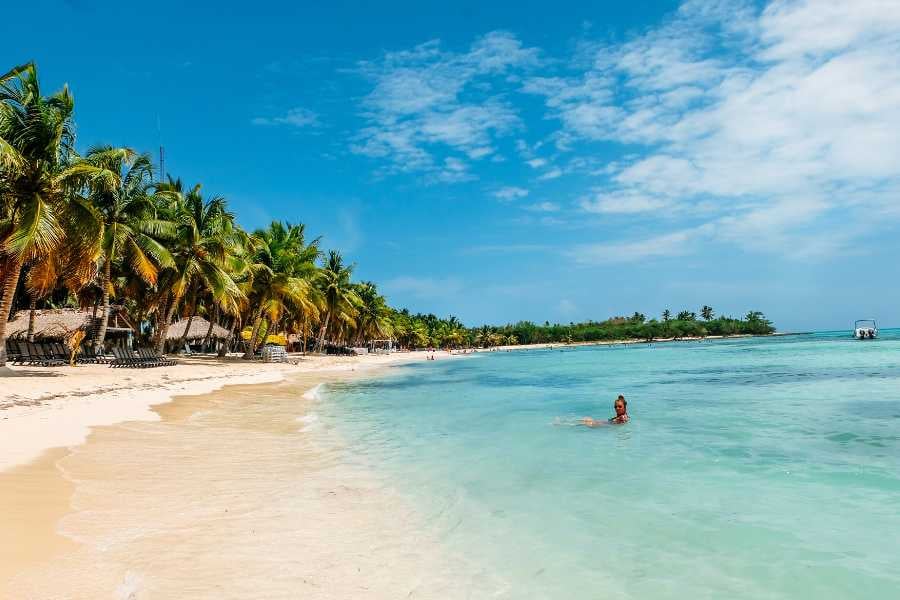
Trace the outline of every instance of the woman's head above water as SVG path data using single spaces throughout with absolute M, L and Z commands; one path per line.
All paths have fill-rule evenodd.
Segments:
M 616 423 L 624 423 L 628 421 L 629 417 L 627 413 L 627 401 L 621 393 L 614 402 L 615 417 L 611 418 L 609 422 Z
M 607 424 L 621 424 L 629 421 L 629 417 L 627 413 L 627 402 L 621 393 L 614 402 L 614 408 L 616 415 L 606 421 L 596 420 L 590 417 L 585 417 L 581 419 L 581 424 L 591 427 L 596 427 Z

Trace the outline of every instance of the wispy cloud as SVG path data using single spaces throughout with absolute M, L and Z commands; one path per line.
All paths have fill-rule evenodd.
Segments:
M 552 212 L 556 212 L 560 210 L 560 205 L 554 202 L 544 201 L 545 202 L 536 203 L 524 206 L 523 209 L 534 212 L 542 212 L 547 213 Z
M 842 246 L 822 243 L 808 233 L 812 225 L 823 239 L 845 232 L 846 222 L 872 217 L 861 209 L 884 213 L 900 188 L 900 146 L 891 132 L 900 129 L 900 4 L 873 0 L 839 3 L 823 0 L 774 1 L 760 12 L 752 2 L 726 1 L 716 3 L 686 2 L 669 22 L 619 45 L 596 45 L 590 68 L 575 76 L 530 78 L 522 89 L 544 97 L 549 113 L 562 124 L 556 139 L 571 152 L 577 143 L 612 142 L 643 149 L 600 176 L 607 180 L 594 195 L 580 204 L 585 211 L 650 216 L 669 206 L 706 215 L 716 238 L 757 250 L 788 252 L 797 256 L 821 255 Z M 622 248 L 644 258 L 663 254 L 653 249 L 682 250 L 689 239 L 681 230 L 642 241 L 598 248 L 587 256 L 624 256 Z M 798 244 L 808 246 L 808 252 L 799 251 Z
M 529 190 L 520 187 L 512 186 L 507 186 L 501 188 L 493 193 L 495 197 L 503 201 L 508 201 L 528 196 Z
M 298 128 L 313 127 L 317 127 L 321 125 L 318 114 L 308 109 L 301 107 L 296 107 L 279 116 L 267 117 L 255 117 L 250 122 L 255 125 L 266 126 L 286 125 Z
M 368 123 L 359 133 L 350 150 L 356 153 L 387 160 L 392 171 L 443 173 L 447 170 L 445 161 L 436 158 L 436 153 L 450 152 L 458 160 L 476 161 L 496 155 L 495 140 L 521 127 L 521 122 L 514 108 L 495 87 L 497 79 L 515 70 L 538 64 L 538 50 L 524 46 L 516 37 L 506 32 L 494 31 L 476 40 L 467 52 L 457 53 L 443 50 L 437 40 L 420 45 L 411 50 L 387 53 L 380 61 L 362 63 L 359 71 L 375 85 L 365 99 L 363 116 Z

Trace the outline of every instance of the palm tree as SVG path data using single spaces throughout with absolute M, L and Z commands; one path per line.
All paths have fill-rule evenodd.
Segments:
M 360 301 L 357 312 L 356 328 L 358 341 L 392 335 L 393 331 L 390 319 L 390 310 L 383 296 L 379 295 L 375 283 L 363 282 L 355 286 Z
M 160 219 L 152 197 L 148 192 L 152 184 L 152 162 L 148 155 L 139 155 L 129 148 L 114 148 L 107 145 L 91 148 L 85 157 L 76 160 L 63 174 L 66 179 L 87 190 L 87 199 L 90 203 L 99 233 L 100 245 L 100 275 L 99 284 L 103 306 L 99 318 L 99 329 L 94 338 L 94 344 L 98 351 L 102 351 L 107 331 L 111 294 L 115 293 L 112 283 L 114 266 L 127 267 L 142 280 L 151 286 L 156 284 L 160 268 L 173 268 L 175 264 L 171 254 L 160 240 L 173 237 L 175 230 L 175 222 Z
M 351 282 L 353 265 L 344 265 L 343 258 L 339 252 L 331 250 L 319 274 L 319 287 L 324 300 L 325 312 L 320 329 L 317 351 L 321 352 L 324 347 L 325 338 L 332 321 L 341 322 L 355 317 L 360 300 L 358 295 Z
M 294 315 L 306 320 L 312 316 L 317 316 L 323 301 L 311 284 L 317 273 L 315 262 L 319 255 L 318 238 L 306 245 L 304 225 L 285 224 L 275 221 L 266 229 L 256 231 L 251 238 L 253 245 L 247 279 L 243 285 L 250 304 L 253 308 L 248 322 L 252 322 L 252 332 L 244 358 L 252 358 L 259 340 L 264 317 L 268 317 L 267 330 L 271 330 L 271 323 L 278 321 L 285 311 L 292 311 Z
M 713 308 L 707 305 L 703 305 L 700 312 L 702 317 L 705 321 L 709 321 L 713 318 L 714 314 Z
M 201 196 L 199 184 L 184 194 L 180 181 L 171 181 L 157 186 L 158 194 L 162 202 L 169 201 L 165 208 L 168 219 L 176 223 L 172 249 L 174 266 L 163 273 L 160 286 L 165 291 L 160 312 L 162 319 L 158 332 L 157 349 L 160 353 L 164 351 L 168 332 L 174 314 L 183 299 L 186 303 L 185 308 L 190 314 L 182 342 L 185 338 L 195 311 L 201 286 L 208 290 L 214 302 L 223 310 L 231 314 L 238 312 L 243 294 L 228 272 L 229 255 L 238 237 L 234 223 L 234 216 L 227 211 L 224 198 L 216 197 L 206 200 Z
M 665 309 L 662 314 L 662 317 L 663 321 L 667 323 L 671 318 L 671 313 L 669 309 Z
M 0 295 L 0 366 L 5 365 L 6 325 L 23 265 L 50 255 L 65 242 L 73 258 L 91 257 L 93 250 L 89 241 L 95 239 L 96 231 L 90 231 L 90 220 L 84 221 L 90 207 L 80 201 L 71 201 L 59 176 L 73 155 L 74 133 L 72 122 L 74 100 L 67 87 L 49 97 L 42 96 L 36 66 L 29 62 L 0 76 Z M 88 261 L 78 261 L 82 267 Z

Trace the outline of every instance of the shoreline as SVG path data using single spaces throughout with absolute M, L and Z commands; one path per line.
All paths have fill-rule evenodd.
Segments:
M 210 358 L 179 359 L 179 365 L 152 369 L 112 369 L 105 365 L 80 365 L 76 367 L 7 367 L 0 375 L 0 383 L 6 390 L 0 406 L 0 473 L 39 458 L 42 453 L 53 448 L 70 447 L 84 442 L 93 427 L 110 425 L 130 421 L 159 420 L 152 407 L 174 401 L 177 397 L 207 394 L 226 386 L 276 383 L 292 373 L 340 371 L 366 371 L 377 368 L 424 360 L 425 353 L 397 353 L 389 355 L 367 355 L 351 357 L 331 356 L 302 357 L 297 364 L 247 362 L 236 360 L 221 361 Z M 439 359 L 448 358 L 437 353 Z
M 104 506 L 113 499 L 84 492 L 83 488 L 101 484 L 115 494 L 128 494 L 133 487 L 119 477 L 86 478 L 78 474 L 84 454 L 92 457 L 95 445 L 105 443 L 109 437 L 130 439 L 132 431 L 155 431 L 205 415 L 204 403 L 241 394 L 265 397 L 270 390 L 300 385 L 303 391 L 292 398 L 291 408 L 301 412 L 296 419 L 278 419 L 278 427 L 301 435 L 308 449 L 297 462 L 313 461 L 299 471 L 306 483 L 343 490 L 358 486 L 383 510 L 365 512 L 348 506 L 346 516 L 361 523 L 350 535 L 368 536 L 366 521 L 386 522 L 382 526 L 399 540 L 409 533 L 392 524 L 390 507 L 403 504 L 390 490 L 380 491 L 375 480 L 347 465 L 335 464 L 337 471 L 316 479 L 315 457 L 321 449 L 305 420 L 320 399 L 315 390 L 324 384 L 380 375 L 390 367 L 425 361 L 425 352 L 351 357 L 314 357 L 299 364 L 247 364 L 261 372 L 212 376 L 200 365 L 184 365 L 196 371 L 190 374 L 170 373 L 167 384 L 151 386 L 146 381 L 152 369 L 140 370 L 113 391 L 98 373 L 89 373 L 96 393 L 90 393 L 88 384 L 82 381 L 71 394 L 48 395 L 47 390 L 17 388 L 17 402 L 0 411 L 0 437 L 3 441 L 0 475 L 0 535 L 6 542 L 0 553 L 0 598 L 27 585 L 24 573 L 32 573 L 49 586 L 56 577 L 48 576 L 59 566 L 92 549 L 69 522 L 95 510 L 120 511 L 119 506 Z M 139 477 L 136 473 L 157 467 L 153 447 L 136 440 L 134 450 L 148 463 L 127 477 Z M 307 512 L 337 518 L 336 508 L 326 505 L 330 498 L 310 499 Z M 309 552 L 332 553 L 332 544 L 324 537 L 309 544 Z M 182 486 L 192 485 L 193 474 L 176 472 L 171 478 L 187 477 Z M 106 369 L 110 377 L 121 378 L 122 370 Z M 257 451 L 253 444 L 240 448 L 240 453 Z M 121 582 L 109 590 L 119 592 L 129 582 Z M 222 484 L 230 475 L 224 472 L 214 483 Z M 165 503 L 167 494 L 153 494 Z M 198 469 L 209 464 L 198 458 Z M 437 360 L 451 358 L 438 352 Z M 185 436 L 202 435 L 198 432 L 185 432 Z M 413 519 L 406 509 L 406 520 Z M 395 585 L 386 579 L 384 586 Z
M 554 349 L 570 347 L 634 345 L 643 344 L 689 342 L 696 341 L 716 341 L 732 339 L 761 338 L 768 337 L 780 337 L 796 335 L 811 335 L 811 333 L 803 332 L 775 332 L 767 334 L 746 334 L 699 336 L 688 336 L 677 338 L 655 338 L 651 340 L 636 338 L 621 340 L 605 340 L 570 342 L 546 342 L 530 344 L 501 345 L 490 348 L 482 348 L 474 350 L 474 352 L 489 352 L 493 350 L 507 350 L 512 351 L 538 349 Z

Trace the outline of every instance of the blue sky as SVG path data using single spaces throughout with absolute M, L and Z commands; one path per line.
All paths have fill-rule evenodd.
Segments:
M 0 54 L 8 66 L 35 59 L 48 92 L 68 81 L 76 98 L 79 148 L 107 142 L 151 152 L 165 144 L 168 172 L 228 198 L 245 227 L 255 228 L 275 218 L 306 222 L 310 231 L 357 263 L 357 277 L 376 281 L 395 306 L 461 317 L 466 323 L 596 319 L 638 310 L 650 315 L 708 304 L 727 315 L 762 309 L 783 330 L 843 328 L 859 317 L 875 316 L 883 325 L 900 324 L 897 227 L 900 207 L 900 4 L 883 0 L 746 2 L 501 2 L 291 3 L 156 3 L 135 8 L 127 3 L 40 0 L 7 8 L 0 29 Z

